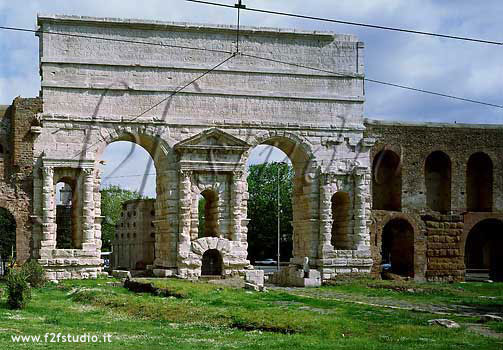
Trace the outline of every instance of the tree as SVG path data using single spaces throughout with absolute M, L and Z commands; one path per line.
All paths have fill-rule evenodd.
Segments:
M 129 200 L 140 199 L 146 198 L 136 191 L 127 190 L 115 185 L 111 185 L 99 191 L 101 192 L 101 214 L 104 218 L 102 225 L 102 232 L 103 250 L 110 250 L 111 246 L 111 241 L 114 236 L 116 226 L 119 220 L 122 209 L 122 203 Z
M 13 249 L 15 254 L 16 236 L 16 223 L 14 218 L 10 212 L 4 208 L 0 208 L 0 233 L 1 237 L 0 242 L 0 255 L 2 260 L 6 260 L 12 255 Z
M 248 256 L 251 261 L 277 257 L 277 194 L 278 178 L 279 176 L 280 198 L 280 216 L 281 260 L 288 260 L 292 255 L 292 236 L 293 232 L 292 223 L 292 196 L 294 171 L 290 165 L 283 163 L 269 163 L 249 166 L 248 174 L 248 189 L 249 193 L 248 208 L 248 215 L 250 219 L 248 226 Z

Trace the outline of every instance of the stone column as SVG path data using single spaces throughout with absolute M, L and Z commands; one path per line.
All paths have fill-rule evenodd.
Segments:
M 332 180 L 332 176 L 328 174 L 320 174 L 320 205 L 319 209 L 320 211 L 320 240 L 319 245 L 320 249 L 319 254 L 320 257 L 325 257 L 325 252 L 329 252 L 333 250 L 333 247 L 331 243 L 332 230 L 333 220 L 332 216 L 331 199 L 332 193 L 330 183 Z
M 42 169 L 43 180 L 42 181 L 42 241 L 45 243 L 42 243 L 42 247 L 52 248 L 54 249 L 56 245 L 55 229 L 54 224 L 55 219 L 54 194 L 54 182 L 53 178 L 54 174 L 54 170 L 53 167 L 44 166 Z
M 85 245 L 92 244 L 94 247 L 95 239 L 94 235 L 95 215 L 94 190 L 94 169 L 90 168 L 82 168 L 83 180 L 83 186 L 82 190 L 83 194 L 83 226 L 82 249 L 87 250 Z M 90 248 L 95 248 L 91 247 L 87 246 Z
M 243 185 L 242 183 L 243 171 L 238 170 L 233 172 L 231 178 L 230 194 L 231 198 L 231 230 L 229 239 L 233 241 L 239 241 L 241 234 L 241 224 L 242 216 L 241 209 L 243 198 Z
M 354 174 L 355 178 L 355 192 L 354 215 L 355 220 L 354 225 L 354 249 L 359 250 L 370 250 L 370 238 L 367 227 L 367 220 L 369 213 L 367 210 L 367 200 L 369 195 L 368 188 L 367 173 L 362 170 L 356 170 Z
M 191 177 L 192 173 L 191 171 L 181 170 L 179 173 L 179 222 L 178 257 L 179 263 L 189 257 L 191 242 L 190 236 L 191 222 L 191 206 L 192 202 L 191 193 Z M 179 271 L 182 275 L 184 273 Z

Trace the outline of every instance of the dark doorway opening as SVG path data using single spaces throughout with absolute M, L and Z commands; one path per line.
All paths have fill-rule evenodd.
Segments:
M 503 251 L 501 248 L 503 245 L 503 222 L 495 219 L 488 219 L 482 221 L 475 225 L 468 235 L 465 246 L 465 255 L 466 279 L 490 279 L 496 281 L 503 281 Z
M 15 219 L 11 213 L 6 209 L 0 207 L 0 275 L 4 274 L 9 263 L 13 262 L 16 257 L 16 223 Z
M 222 275 L 222 259 L 221 255 L 219 251 L 215 249 L 211 249 L 206 251 L 203 255 L 202 260 L 201 275 L 206 276 L 213 276 Z
M 388 271 L 403 276 L 414 277 L 414 231 L 410 223 L 402 219 L 393 219 L 384 226 L 382 235 L 381 260 L 381 265 L 387 265 Z

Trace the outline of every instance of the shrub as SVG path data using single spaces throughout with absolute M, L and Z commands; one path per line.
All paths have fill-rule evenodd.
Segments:
M 30 260 L 22 265 L 22 270 L 25 274 L 27 278 L 27 282 L 30 283 L 31 287 L 38 288 L 44 286 L 47 280 L 44 268 L 35 260 Z
M 8 298 L 7 302 L 11 309 L 21 309 L 25 307 L 28 302 L 31 298 L 31 291 L 27 276 L 25 272 L 21 269 L 17 268 L 11 268 L 6 278 Z

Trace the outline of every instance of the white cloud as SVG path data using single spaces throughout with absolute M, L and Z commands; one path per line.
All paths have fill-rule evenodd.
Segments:
M 365 44 L 366 75 L 372 78 L 501 104 L 501 93 L 503 89 L 503 52 L 500 47 L 335 24 L 289 18 L 242 11 L 242 25 L 298 28 L 312 30 L 327 30 L 358 35 Z M 391 0 L 315 0 L 311 1 L 299 0 L 278 1 L 244 0 L 246 6 L 324 17 L 457 35 L 502 40 L 503 24 L 503 7 L 499 0 L 487 0 L 482 3 L 468 0 L 411 0 L 407 1 Z M 234 24 L 237 18 L 234 10 L 189 3 L 182 0 L 150 0 L 142 3 L 131 0 L 44 1 L 28 0 L 20 2 L 0 0 L 0 24 L 31 28 L 35 28 L 36 14 L 65 14 L 107 17 L 120 17 L 192 22 Z M 368 118 L 397 119 L 411 121 L 447 121 L 489 123 L 503 123 L 503 114 L 500 110 L 367 83 L 365 113 Z M 38 43 L 33 34 L 17 33 L 0 31 L 0 104 L 8 104 L 16 96 L 38 96 L 39 85 L 38 66 Z M 117 175 L 133 175 L 146 166 L 147 155 L 139 149 Z M 109 160 L 108 168 L 112 169 L 128 151 L 128 145 L 110 145 L 105 155 Z M 142 183 L 137 177 L 109 179 L 135 190 Z M 252 153 L 251 164 L 263 161 L 259 155 L 263 149 L 259 147 Z M 148 178 L 148 195 L 155 193 L 155 177 Z M 284 156 L 275 151 L 270 159 L 282 160 Z M 214 0 L 233 5 L 234 0 Z

